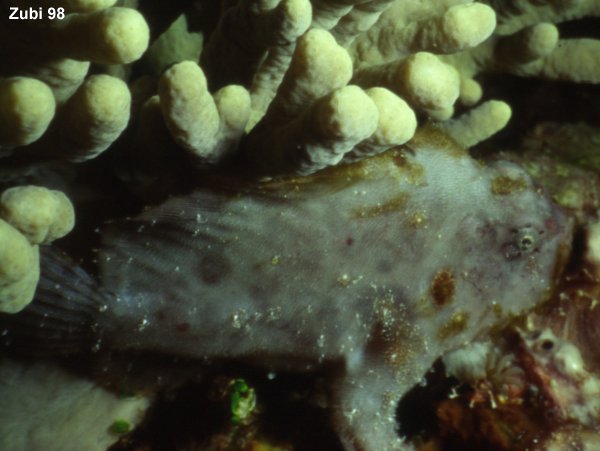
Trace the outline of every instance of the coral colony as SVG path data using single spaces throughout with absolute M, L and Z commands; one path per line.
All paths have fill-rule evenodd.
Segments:
M 495 89 L 489 73 L 590 85 L 600 82 L 600 41 L 590 38 L 560 39 L 561 23 L 600 16 L 600 0 L 543 1 L 393 0 L 245 0 L 174 2 L 96 0 L 0 1 L 0 181 L 0 394 L 0 450 L 101 450 L 133 440 L 153 399 L 160 399 L 168 373 L 181 384 L 192 379 L 190 367 L 215 372 L 225 362 L 245 363 L 265 374 L 302 373 L 323 382 L 324 409 L 339 446 L 347 450 L 450 449 L 469 443 L 477 449 L 545 449 L 574 443 L 588 450 L 599 444 L 600 384 L 594 340 L 598 287 L 600 182 L 597 176 L 597 130 L 587 125 L 539 125 L 518 154 L 497 149 L 476 160 L 472 151 L 508 125 L 512 106 L 485 93 Z M 205 446 L 220 449 L 290 449 L 260 438 L 251 424 L 261 418 L 261 392 L 236 375 L 221 388 L 213 388 L 230 408 L 228 430 L 215 430 Z M 429 384 L 448 388 L 441 400 L 431 400 L 431 424 L 414 431 L 402 413 L 427 373 Z M 154 384 L 118 386 L 97 373 L 111 373 L 113 379 L 133 379 L 131 367 L 115 363 L 124 356 L 132 362 L 152 360 L 153 354 L 181 359 L 174 369 L 149 365 L 144 373 Z M 73 361 L 90 365 L 73 372 Z

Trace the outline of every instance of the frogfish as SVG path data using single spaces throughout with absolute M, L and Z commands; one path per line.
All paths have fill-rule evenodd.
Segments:
M 34 349 L 44 354 L 89 355 L 98 349 L 168 354 L 206 361 L 243 361 L 270 371 L 314 371 L 327 365 L 331 391 L 330 409 L 333 426 L 347 450 L 411 449 L 399 434 L 395 411 L 402 396 L 419 381 L 437 358 L 476 339 L 548 299 L 570 249 L 573 222 L 547 199 L 522 168 L 505 160 L 482 164 L 442 137 L 435 135 L 354 164 L 336 167 L 305 177 L 291 177 L 202 188 L 147 209 L 136 217 L 113 221 L 103 228 L 95 273 L 85 271 L 62 253 L 50 248 L 42 251 L 41 277 L 34 301 L 21 314 L 0 316 L 2 350 L 19 354 Z

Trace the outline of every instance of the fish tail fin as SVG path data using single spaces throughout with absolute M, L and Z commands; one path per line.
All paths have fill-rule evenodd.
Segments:
M 0 354 L 4 353 L 15 356 L 69 356 L 92 350 L 101 337 L 99 323 L 106 305 L 110 302 L 111 294 L 102 290 L 95 279 L 67 255 L 58 249 L 50 246 L 40 247 L 40 278 L 33 301 L 21 312 L 14 314 L 0 314 Z

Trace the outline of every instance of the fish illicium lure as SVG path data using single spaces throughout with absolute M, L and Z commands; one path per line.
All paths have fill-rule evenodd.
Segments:
M 466 343 L 495 326 L 547 299 L 571 241 L 572 223 L 545 198 L 519 166 L 502 160 L 485 166 L 442 139 L 430 139 L 346 167 L 336 167 L 308 177 L 289 178 L 226 189 L 200 189 L 147 210 L 136 218 L 113 222 L 103 230 L 96 275 L 89 275 L 63 254 L 52 249 L 43 251 L 41 279 L 35 301 L 19 315 L 2 315 L 4 349 L 17 353 L 33 349 L 47 353 L 75 355 L 90 354 L 96 343 L 102 343 L 96 351 L 156 352 L 207 360 L 240 360 L 263 366 L 266 371 L 308 371 L 329 364 L 333 398 L 331 405 L 333 425 L 346 449 L 383 450 L 409 448 L 398 436 L 395 412 L 399 399 L 419 380 L 437 357 Z

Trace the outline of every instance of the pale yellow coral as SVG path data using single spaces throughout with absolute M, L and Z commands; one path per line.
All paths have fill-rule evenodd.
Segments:
M 379 114 L 376 106 L 366 93 L 356 86 L 345 86 L 334 91 L 318 100 L 300 115 L 289 123 L 267 131 L 262 135 L 256 135 L 253 147 L 244 149 L 262 170 L 288 173 L 309 174 L 341 161 L 345 154 L 349 152 L 358 144 L 369 138 L 377 130 Z
M 496 22 L 494 11 L 489 7 L 480 3 L 459 2 L 423 2 L 413 0 L 409 1 L 395 1 L 382 15 L 378 22 L 355 40 L 349 50 L 356 64 L 361 67 L 390 62 L 419 51 L 428 51 L 441 54 L 452 53 L 476 46 L 487 39 L 494 30 Z
M 59 157 L 77 162 L 84 161 L 95 157 L 109 147 L 125 129 L 128 123 L 130 115 L 131 95 L 127 85 L 119 79 L 108 75 L 93 75 L 88 78 L 66 105 L 60 124 L 58 149 Z
M 536 2 L 521 0 L 511 1 L 509 6 L 506 2 L 487 0 L 497 13 L 498 25 L 492 39 L 469 51 L 441 57 L 454 66 L 469 83 L 461 83 L 466 87 L 472 86 L 472 79 L 480 73 L 493 72 L 501 72 L 524 76 L 542 77 L 548 79 L 596 83 L 600 82 L 600 64 L 596 56 L 600 50 L 600 41 L 593 39 L 560 39 L 558 30 L 555 24 L 574 19 L 600 15 L 600 3 L 595 0 L 587 0 L 564 2 Z M 469 105 L 471 96 L 465 92 L 464 97 Z
M 271 127 L 284 124 L 300 114 L 317 99 L 348 83 L 352 75 L 352 63 L 346 51 L 336 43 L 332 36 L 327 31 L 314 29 L 308 32 L 299 39 L 289 67 L 275 97 L 270 105 L 264 118 L 261 122 L 261 127 Z
M 55 101 L 51 89 L 44 83 L 35 79 L 23 77 L 12 77 L 7 79 L 0 79 L 0 147 L 10 147 L 27 145 L 39 138 L 46 130 L 55 113 Z
M 453 112 L 453 106 L 459 95 L 460 79 L 458 72 L 452 67 L 442 62 L 435 55 L 425 52 L 419 52 L 409 57 L 392 63 L 359 70 L 352 80 L 364 87 L 383 86 L 395 92 L 406 100 L 416 109 L 427 112 L 432 117 L 442 120 L 449 118 Z
M 37 244 L 46 243 L 64 236 L 74 227 L 74 214 L 72 205 L 63 193 L 36 186 L 24 186 L 9 189 L 3 192 L 0 198 L 0 240 L 1 244 L 0 249 L 0 312 L 15 313 L 26 307 L 33 298 L 39 277 L 39 253 Z
M 23 234 L 31 244 L 43 244 L 48 243 L 64 236 L 72 230 L 75 220 L 73 206 L 67 197 L 62 192 L 35 186 L 19 186 L 4 191 L 0 197 L 0 216 Z
M 372 0 L 365 1 L 355 5 L 347 14 L 343 16 L 331 30 L 332 34 L 340 45 L 347 47 L 351 44 L 357 36 L 371 28 L 379 19 L 381 15 L 395 0 Z
M 0 33 L 5 46 L 3 51 L 12 54 L 15 58 L 9 63 L 18 71 L 20 66 L 31 64 L 27 60 L 33 56 L 40 61 L 65 58 L 108 64 L 119 64 L 128 63 L 138 59 L 147 48 L 149 39 L 149 28 L 142 15 L 132 8 L 111 7 L 84 13 L 70 13 L 67 9 L 63 18 L 37 22 L 29 21 L 16 23 L 10 22 L 8 27 Z M 48 7 L 45 2 L 36 2 L 41 9 Z M 52 7 L 61 6 L 59 2 Z
M 295 0 L 282 3 L 283 9 L 279 33 L 268 48 L 267 53 L 255 72 L 250 89 L 252 109 L 247 127 L 248 131 L 260 120 L 265 113 L 277 90 L 291 61 L 298 37 L 302 35 L 308 28 L 311 22 L 311 3 L 306 0 Z
M 190 61 L 186 61 L 175 65 L 165 72 L 159 84 L 160 104 L 168 127 L 177 143 L 203 161 L 216 162 L 223 158 L 226 153 L 232 149 L 231 143 L 237 141 L 242 134 L 250 113 L 250 98 L 248 93 L 243 87 L 232 85 L 223 88 L 213 96 L 209 92 L 204 74 L 197 64 Z
M 416 129 L 417 123 L 416 117 L 413 111 L 406 102 L 387 89 L 379 87 L 375 87 L 365 90 L 366 93 L 374 103 L 378 111 L 378 123 L 375 132 L 369 137 L 358 144 L 349 152 L 344 157 L 344 161 L 356 161 L 367 157 L 371 155 L 375 155 L 395 146 L 403 144 L 413 137 Z
M 310 25 L 312 8 L 308 0 L 255 1 L 244 0 L 225 11 L 217 27 L 206 44 L 201 57 L 201 63 L 209 79 L 213 89 L 229 84 L 241 84 L 247 87 L 263 58 L 265 52 L 271 49 L 293 43 Z M 290 53 L 293 48 L 286 51 Z
M 319 29 L 312 29 L 299 39 L 289 67 L 275 97 L 263 118 L 242 143 L 243 154 L 265 172 L 269 170 L 307 174 L 337 163 L 359 143 L 369 138 L 377 129 L 379 113 L 375 104 L 365 92 L 355 86 L 347 86 L 352 74 L 352 65 L 347 51 L 337 44 L 329 32 Z
M 20 232 L 0 218 L 0 253 L 0 312 L 15 313 L 21 310 L 30 303 L 33 298 L 39 277 L 39 255 L 37 246 L 31 245 L 28 241 Z
M 148 46 L 149 28 L 143 16 L 134 9 L 113 6 L 116 0 L 60 0 L 51 5 L 53 13 L 62 15 L 49 18 L 50 8 L 45 2 L 29 0 L 18 6 L 46 13 L 44 20 L 10 20 L 0 29 L 1 55 L 3 62 L 2 74 L 20 76 L 7 78 L 0 82 L 0 147 L 12 149 L 13 156 L 18 150 L 21 158 L 32 160 L 49 158 L 82 161 L 96 156 L 114 142 L 128 123 L 130 95 L 125 84 L 114 79 L 91 76 L 84 84 L 91 62 L 102 64 L 127 64 L 139 58 Z M 1 5 L 10 6 L 6 1 L 0 0 Z M 58 113 L 54 115 L 55 106 Z
M 158 76 L 171 65 L 187 60 L 197 61 L 201 53 L 203 42 L 203 35 L 200 33 L 196 33 L 188 31 L 188 23 L 185 15 L 182 14 L 170 25 L 168 29 L 155 40 L 144 54 L 141 62 L 145 72 L 154 76 Z
M 30 77 L 41 80 L 49 86 L 52 90 L 57 104 L 61 105 L 70 98 L 83 82 L 89 70 L 90 63 L 86 61 L 78 61 L 68 58 L 60 58 L 56 59 L 31 60 L 26 62 L 20 66 L 19 71 Z
M 437 125 L 442 129 L 459 144 L 465 148 L 469 148 L 486 139 L 500 130 L 504 128 L 511 116 L 511 110 L 509 105 L 501 101 L 492 100 L 484 102 L 463 115 Z
M 364 0 L 312 0 L 313 6 L 313 26 L 317 28 L 328 30 L 332 29 L 339 21 L 342 17 L 348 14 L 356 4 L 360 4 Z
M 76 59 L 88 60 L 99 63 L 112 64 L 128 63 L 139 59 L 148 46 L 149 38 L 149 28 L 142 15 L 135 10 L 128 8 L 113 7 L 86 14 L 74 14 L 69 16 L 63 21 L 56 21 L 56 30 L 61 32 L 54 38 L 60 40 L 61 50 L 68 53 L 66 56 Z M 82 35 L 89 39 L 81 39 Z

